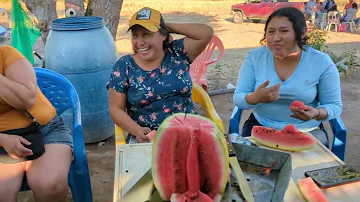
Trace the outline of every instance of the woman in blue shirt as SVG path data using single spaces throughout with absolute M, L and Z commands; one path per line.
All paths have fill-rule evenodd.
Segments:
M 146 7 L 132 15 L 129 28 L 132 34 L 132 46 L 134 53 L 121 57 L 114 66 L 108 83 L 110 106 L 110 113 L 114 122 L 125 130 L 129 132 L 127 142 L 148 142 L 147 133 L 157 129 L 164 119 L 170 115 L 178 112 L 195 113 L 194 105 L 191 98 L 192 86 L 192 82 L 189 71 L 190 65 L 194 60 L 203 50 L 207 46 L 213 35 L 213 31 L 211 27 L 203 24 L 181 24 L 165 23 L 159 11 Z M 185 35 L 185 37 L 177 40 L 172 40 L 170 33 Z
M 266 23 L 264 37 L 261 42 L 267 45 L 250 51 L 241 67 L 234 96 L 234 104 L 240 108 L 245 109 L 253 109 L 253 112 L 245 123 L 243 129 L 242 136 L 250 136 L 253 125 L 261 125 L 282 130 L 287 124 L 294 124 L 296 128 L 305 132 L 310 132 L 324 144 L 328 144 L 327 136 L 322 126 L 321 121 L 332 119 L 340 115 L 342 111 L 342 105 L 339 73 L 335 65 L 329 56 L 306 45 L 307 40 L 306 33 L 306 24 L 304 16 L 302 12 L 295 8 L 283 8 L 276 11 L 270 15 Z M 290 104 L 295 100 L 301 101 L 306 105 L 306 109 L 290 108 Z

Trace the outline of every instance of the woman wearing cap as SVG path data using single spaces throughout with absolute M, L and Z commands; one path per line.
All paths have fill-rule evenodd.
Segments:
M 65 202 L 68 191 L 68 174 L 72 158 L 72 145 L 73 145 L 71 132 L 68 127 L 64 124 L 60 116 L 56 115 L 56 110 L 48 100 L 42 93 L 37 85 L 35 72 L 33 67 L 25 57 L 13 47 L 9 46 L 1 46 L 0 49 L 0 202 L 16 202 L 18 193 L 21 187 L 25 173 L 29 185 L 37 202 Z
M 145 7 L 133 15 L 130 21 L 129 31 L 131 29 L 132 36 L 131 40 L 134 53 L 121 57 L 114 66 L 108 83 L 110 104 L 110 113 L 114 122 L 119 126 L 129 132 L 127 139 L 127 143 L 136 142 L 148 142 L 146 134 L 152 130 L 156 130 L 164 119 L 170 115 L 178 112 L 195 113 L 194 105 L 191 98 L 192 82 L 189 71 L 190 65 L 203 50 L 207 46 L 213 35 L 213 29 L 207 25 L 194 23 L 183 24 L 165 23 L 162 16 L 159 11 Z M 177 40 L 173 40 L 169 33 L 184 35 L 185 37 Z

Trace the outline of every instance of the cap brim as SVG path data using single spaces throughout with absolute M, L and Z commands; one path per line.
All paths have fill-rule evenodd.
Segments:
M 160 29 L 153 23 L 138 22 L 140 23 L 135 23 L 131 25 L 130 26 L 128 30 L 129 31 L 133 26 L 138 25 L 142 26 L 143 27 L 151 32 L 156 32 Z

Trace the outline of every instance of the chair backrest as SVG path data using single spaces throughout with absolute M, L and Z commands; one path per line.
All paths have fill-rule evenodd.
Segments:
M 328 12 L 327 19 L 328 24 L 339 23 L 340 23 L 340 13 L 336 11 L 330 11 L 332 12 Z
M 346 21 L 347 22 L 353 21 L 356 17 L 357 13 L 357 9 L 355 12 L 348 12 L 347 16 L 348 15 L 346 18 L 347 18 Z
M 224 47 L 222 42 L 218 37 L 214 35 L 209 43 L 202 53 L 195 59 L 191 65 L 190 69 L 190 73 L 192 76 L 193 81 L 195 82 L 206 75 L 207 69 L 209 64 L 211 64 L 219 60 L 223 57 L 224 53 Z M 214 52 L 216 48 L 219 50 L 219 54 L 217 58 L 212 58 Z
M 37 83 L 42 92 L 57 110 L 58 113 L 61 114 L 65 111 L 71 108 L 75 111 L 79 110 L 80 113 L 80 104 L 78 95 L 74 87 L 68 79 L 61 75 L 53 71 L 47 69 L 41 68 L 34 68 L 36 73 Z

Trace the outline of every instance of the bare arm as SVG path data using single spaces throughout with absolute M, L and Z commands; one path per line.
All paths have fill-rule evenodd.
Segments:
M 0 74 L 0 98 L 4 100 L 7 103 L 15 108 L 22 109 L 27 109 L 31 107 L 35 104 L 36 96 L 36 87 L 37 85 L 35 72 L 31 64 L 25 59 L 20 59 L 8 67 L 5 71 L 5 76 Z
M 168 27 L 170 33 L 180 34 L 185 36 L 184 43 L 184 47 L 187 52 L 188 56 L 189 56 L 190 62 L 193 62 L 198 55 L 204 50 L 212 38 L 213 34 L 213 29 L 209 26 L 205 24 L 191 23 L 167 23 L 167 29 Z
M 126 94 L 121 93 L 117 92 L 111 88 L 108 89 L 109 96 L 110 114 L 112 119 L 115 124 L 127 131 L 133 135 L 137 136 L 142 127 L 135 122 L 126 112 Z

